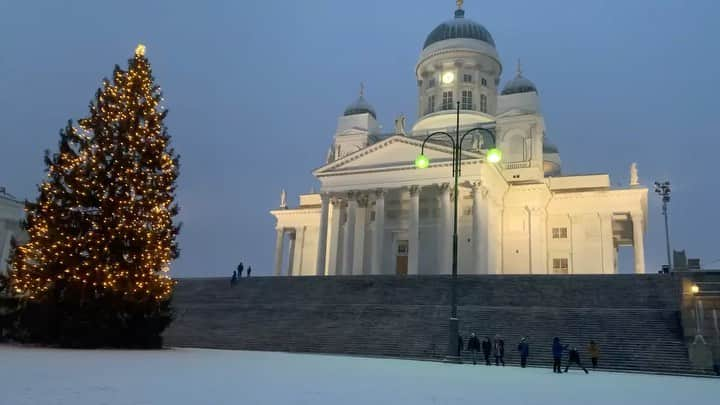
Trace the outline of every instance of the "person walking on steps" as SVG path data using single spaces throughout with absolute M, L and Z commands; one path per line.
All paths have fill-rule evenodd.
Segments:
M 247 278 L 250 278 L 252 269 L 251 266 L 248 266 L 247 271 Z
M 237 279 L 242 278 L 242 275 L 244 267 L 242 262 L 240 262 L 240 263 L 237 267 Z
M 237 272 L 234 270 L 231 278 L 230 285 L 233 286 L 237 283 L 238 279 L 237 276 Z
M 492 348 L 492 345 L 489 337 L 485 337 L 482 343 L 482 349 L 484 357 L 485 362 L 487 366 L 491 366 L 490 357 L 491 352 Z
M 562 373 L 561 366 L 561 360 L 563 352 L 567 350 L 567 346 L 563 346 L 560 342 L 559 337 L 554 337 L 552 345 L 553 363 L 553 373 Z
M 588 353 L 590 354 L 592 365 L 593 370 L 595 370 L 598 366 L 599 357 L 600 353 L 600 349 L 599 347 L 594 340 L 591 340 L 589 345 L 588 348 Z
M 504 341 L 499 334 L 496 334 L 493 344 L 493 352 L 495 359 L 496 366 L 499 366 L 501 362 L 503 366 L 505 366 L 504 357 Z
M 479 340 L 474 331 L 471 335 L 470 339 L 468 340 L 467 349 L 471 352 L 473 361 L 473 365 L 477 365 L 477 361 L 478 353 L 479 353 L 481 349 Z
M 569 368 L 572 363 L 576 363 L 586 374 L 588 374 L 588 370 L 584 367 L 582 366 L 580 358 L 579 353 L 576 347 L 572 347 L 570 351 L 569 350 L 569 355 L 568 362 L 565 369 L 565 373 L 567 373 Z
M 518 350 L 520 354 L 521 363 L 521 367 L 524 368 L 527 366 L 527 361 L 529 354 L 529 345 L 526 337 L 523 337 L 518 345 Z

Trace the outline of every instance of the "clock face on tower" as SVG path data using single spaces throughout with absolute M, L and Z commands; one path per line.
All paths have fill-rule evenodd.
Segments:
M 455 76 L 453 72 L 445 72 L 442 76 L 442 82 L 445 84 L 451 84 L 454 80 Z

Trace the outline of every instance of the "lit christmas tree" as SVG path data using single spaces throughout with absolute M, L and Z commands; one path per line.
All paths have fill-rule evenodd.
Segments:
M 170 322 L 169 300 L 175 283 L 167 274 L 170 262 L 178 255 L 176 238 L 179 228 L 172 222 L 179 209 L 174 202 L 175 183 L 178 173 L 178 158 L 169 145 L 170 138 L 163 122 L 167 112 L 160 105 L 162 98 L 160 90 L 154 83 L 144 46 L 139 44 L 126 72 L 116 65 L 112 82 L 105 79 L 90 107 L 90 116 L 80 120 L 77 128 L 70 123 L 61 131 L 59 152 L 51 156 L 46 152 L 47 180 L 41 185 L 38 201 L 26 205 L 29 242 L 15 249 L 11 262 L 10 283 L 14 293 L 22 297 L 28 306 L 21 316 L 29 339 L 78 345 L 157 345 L 160 333 Z

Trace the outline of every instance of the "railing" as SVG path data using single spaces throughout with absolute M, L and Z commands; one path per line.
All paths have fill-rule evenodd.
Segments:
M 524 161 L 520 162 L 510 162 L 504 163 L 504 168 L 507 169 L 514 169 L 529 168 L 530 166 L 530 162 L 528 161 Z

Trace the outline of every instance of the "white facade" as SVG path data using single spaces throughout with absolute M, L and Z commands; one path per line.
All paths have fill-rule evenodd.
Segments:
M 618 247 L 634 246 L 636 273 L 645 272 L 643 240 L 647 215 L 647 188 L 637 185 L 612 189 L 608 174 L 560 176 L 561 164 L 558 149 L 545 140 L 545 125 L 536 88 L 518 69 L 515 78 L 497 91 L 502 67 L 491 36 L 482 26 L 464 18 L 464 10 L 457 10 L 454 19 L 440 25 L 428 37 L 415 70 L 418 87 L 418 120 L 409 132 L 396 128 L 396 134 L 381 134 L 374 110 L 362 96 L 347 108 L 340 120 L 326 164 L 312 172 L 321 184 L 321 193 L 302 195 L 298 207 L 272 210 L 276 223 L 275 275 L 441 274 L 451 274 L 453 208 L 452 147 L 440 136 L 427 142 L 423 152 L 431 161 L 427 169 L 415 169 L 414 162 L 427 135 L 440 130 L 455 135 L 458 116 L 455 110 L 460 102 L 460 132 L 480 126 L 493 132 L 504 160 L 497 164 L 486 162 L 487 139 L 468 137 L 463 144 L 461 174 L 458 191 L 458 270 L 462 274 L 616 274 Z
M 21 222 L 24 217 L 24 204 L 5 192 L 4 188 L 0 188 L 0 273 L 6 273 L 8 266 L 8 261 L 11 249 L 11 241 L 14 239 L 21 243 L 27 239 L 25 231 L 21 228 Z

